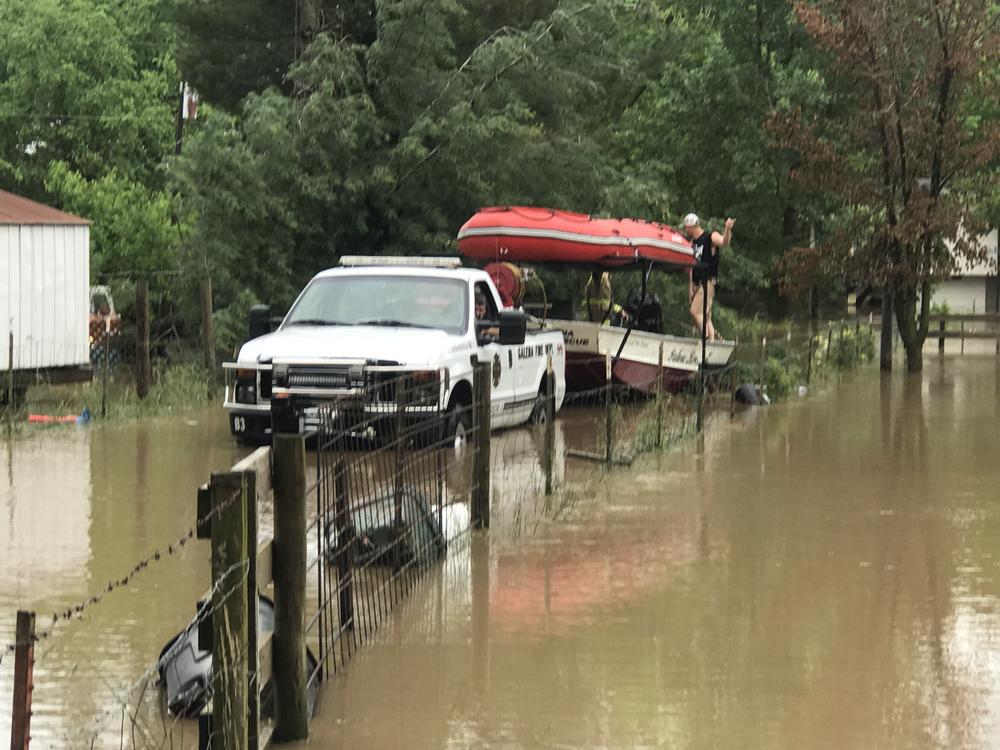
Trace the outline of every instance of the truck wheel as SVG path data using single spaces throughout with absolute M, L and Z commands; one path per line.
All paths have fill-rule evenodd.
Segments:
M 529 424 L 536 425 L 540 425 L 545 424 L 548 420 L 549 415 L 548 406 L 548 398 L 544 382 L 540 387 L 535 399 L 529 419 Z
M 465 403 L 453 401 L 449 406 L 446 415 L 444 437 L 442 441 L 442 447 L 452 447 L 457 451 L 462 449 L 466 443 L 472 426 L 470 409 Z

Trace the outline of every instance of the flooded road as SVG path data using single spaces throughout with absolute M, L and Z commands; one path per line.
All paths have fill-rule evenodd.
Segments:
M 561 491 L 546 500 L 538 434 L 525 429 L 497 433 L 493 446 L 493 526 L 490 534 L 453 547 L 442 567 L 427 574 L 374 638 L 323 689 L 309 747 L 432 748 L 991 748 L 1000 745 L 1000 497 L 995 480 L 1000 412 L 1000 373 L 994 358 L 950 358 L 943 369 L 930 357 L 922 381 L 908 384 L 901 373 L 886 382 L 868 370 L 816 396 L 712 421 L 704 439 L 607 474 L 579 459 L 560 459 L 553 472 Z M 213 408 L 180 418 L 22 432 L 0 442 L 0 644 L 12 640 L 16 608 L 36 609 L 43 630 L 58 610 L 100 591 L 144 556 L 183 536 L 194 523 L 196 486 L 247 453 L 231 443 L 221 410 Z M 207 542 L 177 548 L 38 644 L 32 748 L 155 746 L 163 718 L 151 687 L 134 736 L 122 719 L 120 695 L 144 674 L 166 640 L 189 621 L 209 579 Z M 557 424 L 555 449 L 595 450 L 601 411 L 566 410 Z M 0 663 L 0 741 L 8 735 L 13 658 Z M 179 722 L 162 747 L 196 747 L 194 723 Z M 457 493 L 469 479 L 457 464 L 447 483 Z
M 479 538 L 425 580 L 394 618 L 323 692 L 310 747 L 413 748 L 992 748 L 1000 745 L 1000 496 L 996 480 L 1000 378 L 995 359 L 955 358 L 942 369 L 930 358 L 922 382 L 907 383 L 901 374 L 886 382 L 869 370 L 819 396 L 715 421 L 699 453 L 695 444 L 618 472 L 582 495 L 556 521 L 544 522 L 516 539 L 500 534 Z

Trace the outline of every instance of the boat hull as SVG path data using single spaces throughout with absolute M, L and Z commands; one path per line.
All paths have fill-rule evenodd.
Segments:
M 612 381 L 644 393 L 655 393 L 659 387 L 668 392 L 679 392 L 700 370 L 702 341 L 698 338 L 670 336 L 639 331 L 632 331 L 611 374 Z M 616 356 L 627 329 L 581 321 L 550 320 L 548 325 L 563 332 L 566 348 L 566 376 L 567 388 L 571 393 L 603 388 L 608 382 L 608 363 Z M 706 368 L 713 369 L 723 367 L 729 363 L 735 348 L 735 341 L 715 341 L 706 344 Z

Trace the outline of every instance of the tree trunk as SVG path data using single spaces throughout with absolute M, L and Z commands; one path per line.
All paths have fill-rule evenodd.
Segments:
M 918 326 L 917 311 L 917 289 L 912 286 L 907 286 L 897 290 L 895 302 L 897 323 L 906 354 L 906 364 L 908 373 L 921 373 L 923 361 L 922 354 L 924 341 L 926 333 L 922 326 Z M 922 301 L 921 308 L 925 307 Z
M 889 373 L 892 369 L 893 310 L 892 286 L 888 283 L 883 290 L 882 297 L 881 320 L 880 359 L 880 369 Z

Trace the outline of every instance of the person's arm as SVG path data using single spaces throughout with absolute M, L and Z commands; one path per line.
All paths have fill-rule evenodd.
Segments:
M 732 234 L 732 230 L 736 220 L 732 218 L 727 218 L 725 225 L 725 229 L 723 234 L 714 231 L 711 236 L 713 244 L 718 248 L 728 247 L 730 245 Z

